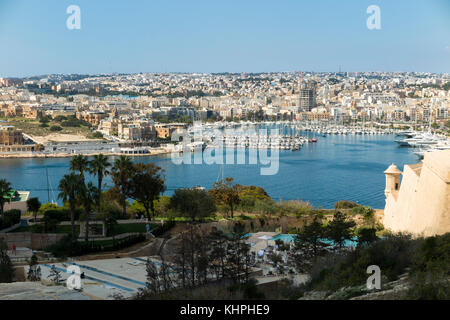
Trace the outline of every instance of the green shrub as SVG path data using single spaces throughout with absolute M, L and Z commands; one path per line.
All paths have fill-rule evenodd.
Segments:
M 55 220 L 61 222 L 65 221 L 69 221 L 71 220 L 70 211 L 65 207 L 60 207 L 56 205 L 52 204 L 44 204 L 39 211 L 40 214 L 44 216 L 44 220 Z M 75 220 L 78 220 L 83 211 L 83 210 L 79 209 L 75 209 Z
M 256 200 L 254 206 L 254 210 L 260 214 L 269 215 L 275 214 L 277 212 L 277 208 L 276 204 L 272 201 L 270 201 Z
M 33 233 L 44 233 L 44 225 L 42 224 L 35 224 L 30 226 L 29 231 Z
M 447 300 L 450 299 L 450 232 L 441 236 L 430 237 L 425 239 L 419 249 L 414 256 L 414 263 L 412 267 L 410 279 L 411 279 L 411 285 L 406 296 L 411 299 L 426 299 L 430 300 L 443 299 Z
M 71 220 L 70 219 L 70 213 L 63 209 L 59 209 L 57 210 L 49 210 L 44 213 L 44 219 L 47 220 L 67 221 Z
M 126 237 L 126 238 L 113 241 L 108 241 L 105 245 L 105 241 L 92 241 L 88 243 L 78 241 L 74 243 L 72 243 L 70 235 L 64 237 L 56 243 L 46 248 L 46 251 L 50 252 L 56 257 L 60 258 L 64 258 L 70 256 L 78 256 L 108 251 L 114 251 L 129 247 L 140 242 L 144 241 L 146 239 L 145 235 L 140 234 Z
M 152 229 L 152 234 L 156 237 L 158 237 L 162 235 L 173 227 L 175 226 L 175 222 L 171 220 L 170 220 L 161 225 L 160 225 L 153 230 Z
M 103 134 L 101 132 L 97 131 L 92 134 L 92 138 L 97 139 L 101 139 L 103 138 Z
M 50 127 L 50 131 L 54 132 L 61 131 L 62 131 L 62 128 L 59 126 L 55 126 L 57 125 L 53 126 Z
M 71 116 L 67 117 L 67 120 L 61 122 L 61 126 L 64 127 L 78 127 L 85 126 L 90 127 L 91 125 L 91 124 L 83 120 L 78 119 L 74 116 Z
M 368 218 L 373 217 L 374 210 L 368 206 L 356 206 L 358 207 L 353 207 L 350 211 L 351 214 L 354 215 L 361 215 Z
M 360 206 L 358 203 L 352 201 L 342 200 L 340 201 L 339 201 L 334 204 L 334 208 L 337 209 L 352 209 L 352 208 Z
M 145 208 L 144 208 L 143 204 L 138 201 L 135 201 L 131 204 L 129 212 L 133 219 L 136 214 L 137 214 L 139 218 L 143 215 L 145 216 L 146 212 Z
M 274 213 L 274 211 L 271 207 L 275 206 L 275 202 L 274 202 L 263 188 L 254 186 L 246 186 L 238 185 L 239 199 L 239 203 L 237 207 L 237 210 L 254 213 L 259 213 L 264 212 L 268 214 Z M 268 210 L 271 212 L 266 212 Z
M 313 206 L 308 202 L 306 202 L 298 200 L 292 200 L 290 201 L 281 201 L 278 205 L 278 210 L 280 215 L 293 215 L 298 216 L 310 214 L 313 212 Z
M 54 121 L 59 122 L 66 120 L 67 120 L 67 117 L 60 115 L 58 117 L 57 115 L 54 119 Z
M 0 217 L 0 230 L 9 228 L 10 227 L 19 223 L 21 218 L 21 211 L 19 210 L 14 209 L 12 210 L 6 211 L 3 216 L 4 217 Z
M 382 271 L 383 277 L 389 281 L 395 280 L 412 264 L 414 255 L 423 240 L 419 239 L 413 240 L 410 235 L 404 234 L 398 234 L 396 235 L 390 235 L 367 246 L 361 247 L 351 252 L 330 254 L 323 258 L 319 259 L 313 267 L 311 285 L 314 289 L 328 291 L 334 291 L 342 287 L 364 285 L 367 278 L 366 270 L 369 265 L 378 265 Z
M 52 209 L 57 209 L 62 208 L 57 205 L 52 203 L 45 203 L 44 205 L 43 203 L 38 212 L 39 215 L 43 215 L 45 212 L 46 211 Z
M 162 196 L 158 198 L 160 199 L 155 200 L 154 205 L 155 203 L 155 215 L 158 217 L 169 217 L 173 215 L 173 211 L 170 208 L 170 201 L 171 197 L 167 196 Z

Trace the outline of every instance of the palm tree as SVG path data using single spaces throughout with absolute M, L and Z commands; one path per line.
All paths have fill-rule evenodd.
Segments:
M 88 171 L 89 166 L 89 162 L 88 157 L 81 155 L 77 155 L 72 158 L 72 159 L 70 163 L 70 170 L 74 173 L 78 171 L 84 183 L 84 172 Z
M 4 214 L 4 205 L 6 204 L 7 200 L 7 194 L 11 192 L 12 190 L 11 185 L 8 181 L 4 179 L 0 179 L 0 212 L 2 217 Z
M 92 160 L 89 164 L 90 166 L 90 170 L 91 174 L 93 174 L 97 176 L 98 182 L 98 212 L 100 212 L 101 208 L 101 202 L 102 184 L 103 178 L 110 173 L 108 170 L 109 167 L 111 167 L 111 163 L 109 162 L 107 157 L 102 154 L 98 154 L 100 155 L 95 155 Z
M 38 198 L 31 198 L 27 200 L 27 207 L 28 211 L 33 213 L 34 218 L 34 222 L 36 222 L 37 214 L 41 206 L 41 204 Z
M 83 205 L 85 212 L 85 220 L 86 224 L 85 231 L 85 240 L 86 244 L 88 244 L 89 238 L 89 223 L 90 215 L 92 211 L 92 206 L 94 206 L 95 205 L 98 198 L 98 189 L 91 183 L 93 182 L 89 182 L 87 185 L 83 185 L 79 193 L 78 198 L 79 202 Z
M 72 237 L 72 242 L 76 242 L 75 233 L 75 213 L 77 202 L 78 195 L 80 191 L 80 187 L 84 185 L 81 175 L 78 175 L 74 173 L 66 175 L 60 180 L 59 185 L 59 190 L 61 191 L 58 196 L 58 198 L 64 201 L 68 201 L 69 205 L 70 215 L 71 213 Z
M 114 190 L 119 196 L 120 202 L 122 206 L 122 213 L 124 218 L 126 215 L 126 200 L 129 195 L 130 190 L 130 184 L 133 171 L 133 165 L 130 157 L 121 155 L 118 159 L 115 160 L 114 165 L 112 169 L 112 174 L 114 185 Z

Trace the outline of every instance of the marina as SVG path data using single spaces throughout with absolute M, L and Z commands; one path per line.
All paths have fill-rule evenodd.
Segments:
M 233 122 L 195 125 L 187 130 L 191 140 L 195 139 L 196 131 L 200 131 L 202 140 L 206 145 L 207 148 L 216 148 L 220 147 L 231 148 L 258 149 L 269 149 L 298 151 L 304 145 L 310 143 L 316 143 L 319 136 L 324 138 L 330 135 L 378 135 L 393 134 L 394 130 L 377 128 L 368 128 L 360 126 L 328 125 L 330 124 L 311 124 L 294 121 L 277 122 L 273 121 L 257 122 L 245 121 L 247 122 Z M 310 133 L 308 136 L 303 133 Z
M 300 199 L 325 208 L 332 208 L 334 203 L 340 200 L 351 200 L 377 208 L 384 208 L 384 175 L 380 174 L 392 161 L 400 166 L 417 162 L 417 156 L 411 151 L 414 149 L 400 147 L 393 141 L 399 138 L 393 134 L 330 134 L 325 137 L 312 130 L 296 132 L 306 140 L 299 151 L 279 150 L 279 172 L 273 176 L 260 176 L 260 164 L 237 165 L 233 164 L 176 164 L 172 161 L 170 153 L 152 156 L 142 156 L 133 160 L 146 163 L 154 163 L 165 170 L 167 190 L 165 194 L 170 195 L 175 189 L 196 186 L 209 188 L 222 177 L 233 177 L 236 183 L 244 185 L 255 185 L 263 187 L 275 201 Z M 62 176 L 68 172 L 70 158 L 24 158 L 20 159 L 0 159 L 0 175 L 12 182 L 17 189 L 30 191 L 30 197 L 38 197 L 43 202 L 61 201 L 56 198 L 58 193 L 57 186 Z M 259 156 L 253 154 L 249 148 L 234 148 L 225 148 L 224 152 L 233 151 L 236 157 L 245 155 L 247 159 Z M 288 135 L 289 126 L 284 126 L 284 133 L 280 130 L 280 135 Z M 113 185 L 109 176 L 104 180 L 108 186 Z M 45 178 L 48 169 L 49 188 Z M 313 139 L 317 139 L 317 143 L 309 143 Z M 90 175 L 88 179 L 95 180 Z
M 450 150 L 450 143 L 449 139 L 445 136 L 432 134 L 431 132 L 424 133 L 412 132 L 407 132 L 399 135 L 404 137 L 403 139 L 399 139 L 394 141 L 401 147 L 409 147 L 414 148 L 413 153 L 421 159 L 423 159 L 426 153 L 435 151 L 440 150 Z

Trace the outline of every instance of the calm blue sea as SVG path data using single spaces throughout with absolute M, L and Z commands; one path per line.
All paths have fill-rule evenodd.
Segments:
M 279 172 L 272 176 L 260 176 L 260 165 L 223 165 L 224 177 L 233 177 L 237 183 L 244 185 L 255 185 L 263 187 L 274 200 L 288 200 L 299 199 L 307 201 L 316 206 L 330 209 L 337 200 L 351 200 L 377 208 L 384 208 L 384 194 L 385 178 L 383 172 L 391 163 L 395 163 L 401 170 L 404 164 L 418 163 L 416 156 L 406 148 L 399 148 L 394 141 L 395 135 L 332 135 L 325 137 L 317 135 L 318 143 L 305 145 L 300 151 L 279 151 Z M 57 200 L 57 185 L 62 176 L 68 172 L 70 158 L 58 159 L 0 159 L 0 178 L 4 178 L 11 182 L 15 189 L 31 191 L 31 197 L 38 197 L 43 202 Z M 175 165 L 168 154 L 164 156 L 142 157 L 133 158 L 137 162 L 153 163 L 165 169 L 167 189 L 166 194 L 170 195 L 176 189 L 199 185 L 209 188 L 222 176 L 222 165 L 191 165 L 187 164 Z M 50 193 L 47 188 L 46 169 L 48 170 Z M 107 177 L 106 183 L 111 186 L 111 180 Z M 305 135 L 315 136 L 313 133 L 301 133 Z M 235 152 L 248 152 L 238 148 Z

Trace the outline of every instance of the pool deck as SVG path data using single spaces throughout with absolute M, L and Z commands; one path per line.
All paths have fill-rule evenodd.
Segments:
M 61 272 L 61 278 L 65 281 L 70 275 L 66 270 L 71 266 L 76 266 L 80 268 L 80 272 L 85 274 L 85 278 L 81 280 L 83 292 L 97 299 L 112 299 L 113 294 L 120 294 L 127 298 L 137 293 L 139 289 L 145 287 L 146 279 L 146 256 L 141 258 L 125 258 L 100 260 L 82 261 L 73 260 L 68 262 L 58 263 L 40 264 L 42 274 L 41 279 L 48 279 L 51 268 L 54 264 L 57 270 Z M 159 263 L 156 259 L 151 259 L 157 264 Z M 25 272 L 28 272 L 28 267 L 25 267 Z
M 41 279 L 47 283 L 52 281 L 48 278 L 53 264 L 60 273 L 62 282 L 65 282 L 71 274 L 67 268 L 75 266 L 79 268 L 80 273 L 84 273 L 85 278 L 81 280 L 82 293 L 91 298 L 98 300 L 110 300 L 114 299 L 113 295 L 121 294 L 124 298 L 129 298 L 135 295 L 140 289 L 146 287 L 146 262 L 148 257 L 132 257 L 127 258 L 122 258 L 82 261 L 74 260 L 56 263 L 47 263 L 39 264 L 41 271 Z M 157 266 L 161 265 L 160 260 L 150 256 L 151 261 Z M 255 275 L 260 275 L 257 268 L 253 270 Z M 25 274 L 27 274 L 29 267 L 24 267 Z M 69 293 L 74 291 L 67 288 L 63 287 Z

